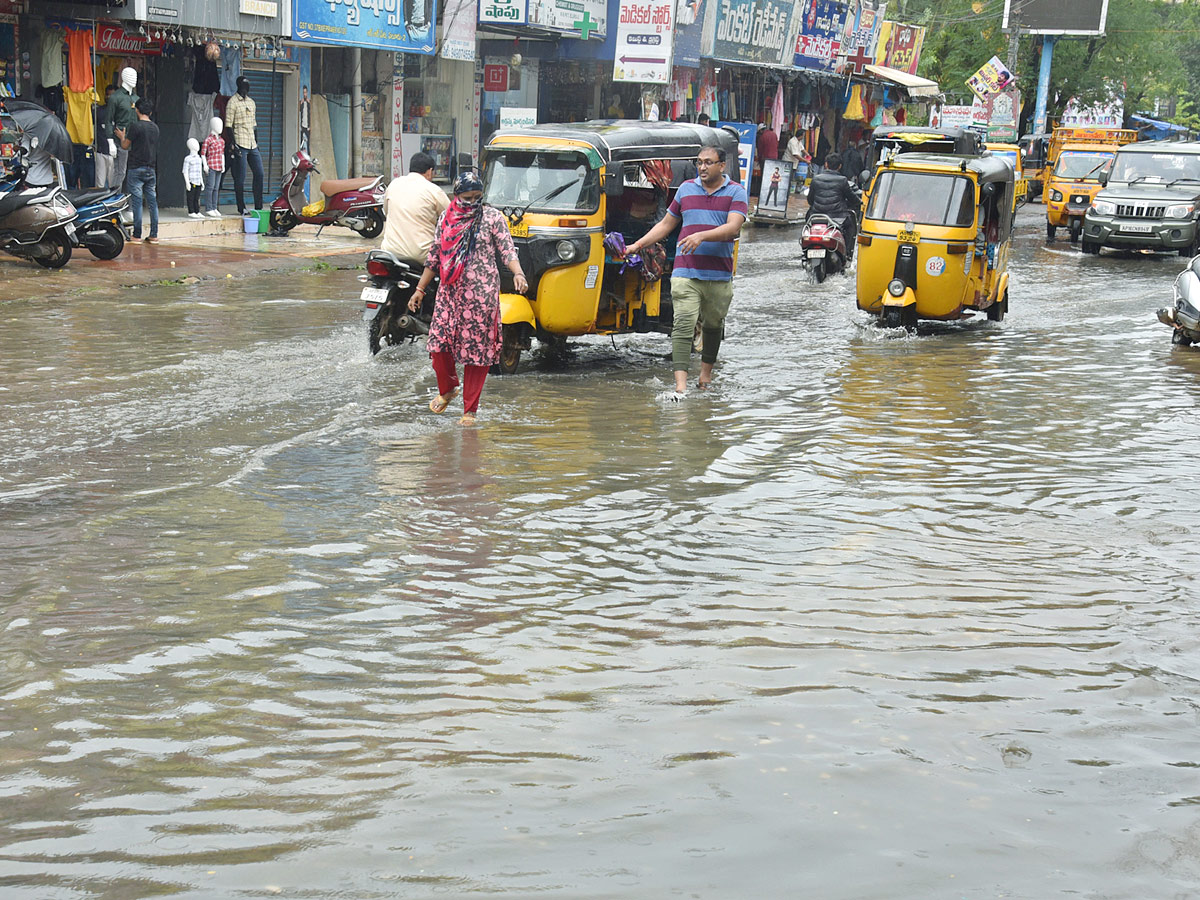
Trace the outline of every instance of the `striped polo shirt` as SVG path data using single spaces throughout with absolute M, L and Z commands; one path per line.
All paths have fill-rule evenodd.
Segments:
M 699 177 L 686 182 L 680 186 L 668 210 L 670 214 L 682 220 L 679 241 L 693 233 L 709 230 L 726 224 L 730 211 L 748 217 L 748 197 L 745 188 L 732 180 L 726 174 L 724 184 L 711 195 L 704 188 Z M 672 276 L 713 281 L 730 281 L 733 273 L 733 240 L 725 241 L 707 241 L 700 244 L 694 253 L 677 252 Z

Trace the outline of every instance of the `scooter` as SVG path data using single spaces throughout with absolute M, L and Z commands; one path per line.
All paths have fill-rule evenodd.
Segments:
M 828 275 L 841 273 L 845 269 L 847 262 L 847 247 L 841 224 L 825 214 L 813 214 L 806 219 L 802 228 L 800 239 L 802 251 L 802 265 L 812 276 L 818 284 L 823 282 Z
M 1174 301 L 1171 308 L 1162 308 L 1157 311 L 1159 321 L 1172 328 L 1172 344 L 1186 347 L 1195 342 L 1200 342 L 1200 255 L 1191 259 L 1187 267 L 1176 279 L 1173 286 Z
M 53 185 L 42 187 L 31 187 L 26 184 L 24 158 L 29 150 L 22 148 L 13 161 L 11 173 L 0 178 L 0 250 L 19 258 L 30 259 L 48 270 L 60 268 L 70 261 L 75 232 L 76 210 L 60 187 Z M 17 143 L 4 137 L 0 134 L 0 143 Z
M 122 216 L 129 207 L 129 196 L 118 189 L 99 188 L 92 190 L 66 191 L 67 196 L 76 207 L 78 215 L 75 238 L 76 245 L 88 249 L 95 258 L 103 260 L 115 259 L 123 251 L 128 235 Z
M 406 340 L 415 341 L 417 337 L 427 334 L 435 302 L 437 283 L 436 275 L 425 292 L 421 310 L 415 313 L 410 311 L 408 305 L 422 272 L 387 251 L 374 249 L 367 254 L 366 273 L 358 278 L 366 284 L 359 297 L 364 303 L 363 319 L 368 329 L 368 347 L 371 354 L 377 354 L 384 345 L 398 345 Z
M 320 186 L 321 193 L 327 197 L 309 204 L 303 191 L 310 173 L 319 173 L 317 162 L 305 150 L 300 150 L 292 157 L 292 168 L 283 181 L 280 195 L 271 204 L 269 217 L 270 235 L 283 236 L 299 224 L 314 224 L 320 226 L 319 231 L 329 225 L 347 226 L 369 240 L 382 234 L 384 222 L 382 199 L 386 187 L 383 176 L 323 181 Z

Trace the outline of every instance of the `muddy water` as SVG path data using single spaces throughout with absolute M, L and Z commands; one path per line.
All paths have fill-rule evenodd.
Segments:
M 1064 243 L 1045 247 L 1035 206 L 1023 219 L 1006 322 L 924 327 L 915 337 L 875 330 L 853 308 L 851 281 L 801 284 L 790 232 L 749 233 L 716 390 L 674 405 L 657 398 L 668 385 L 663 337 L 579 341 L 567 363 L 533 357 L 519 376 L 488 381 L 480 427 L 466 431 L 424 409 L 434 385 L 423 352 L 402 349 L 368 359 L 351 272 L 141 290 L 125 298 L 0 304 L 0 889 L 6 900 L 109 898 L 417 898 L 479 894 L 510 897 L 1177 898 L 1197 896 L 1200 799 L 1194 485 L 1200 353 L 1172 347 L 1152 311 L 1167 300 L 1178 259 L 1083 257 Z

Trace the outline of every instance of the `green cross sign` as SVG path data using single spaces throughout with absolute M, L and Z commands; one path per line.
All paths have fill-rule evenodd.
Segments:
M 599 24 L 590 18 L 590 12 L 585 9 L 582 19 L 573 23 L 573 27 L 580 29 L 582 40 L 588 40 L 591 32 L 597 30 Z

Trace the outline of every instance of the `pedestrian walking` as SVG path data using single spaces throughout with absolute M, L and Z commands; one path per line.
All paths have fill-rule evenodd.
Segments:
M 155 244 L 158 240 L 159 213 L 156 192 L 156 171 L 159 128 L 151 119 L 153 107 L 150 101 L 144 98 L 136 102 L 136 120 L 126 128 L 114 127 L 114 133 L 128 153 L 128 164 L 126 179 L 133 209 L 134 225 L 133 241 L 140 242 L 142 238 L 143 199 L 149 209 L 150 217 L 150 230 L 146 242 Z
M 685 396 L 697 320 L 702 323 L 702 353 L 698 386 L 702 391 L 709 387 L 722 338 L 724 323 L 732 298 L 733 252 L 734 242 L 748 214 L 748 197 L 744 187 L 730 179 L 726 172 L 726 151 L 721 147 L 704 146 L 695 161 L 700 176 L 682 184 L 663 219 L 644 236 L 627 247 L 626 256 L 667 237 L 682 222 L 671 282 L 671 293 L 674 312 L 672 335 L 672 355 L 675 384 L 674 400 L 681 400 Z
M 203 185 L 205 171 L 207 164 L 199 152 L 200 148 L 199 142 L 195 138 L 190 138 L 186 141 L 189 153 L 184 159 L 182 170 L 182 174 L 184 178 L 188 216 L 192 218 L 203 218 L 200 209 L 200 197 Z
M 430 402 L 430 411 L 442 414 L 461 387 L 455 364 L 463 364 L 462 384 L 464 411 L 460 425 L 474 425 L 479 400 L 490 366 L 498 362 L 501 344 L 499 263 L 507 266 L 514 276 L 516 291 L 524 294 L 529 288 L 504 217 L 497 209 L 482 204 L 483 183 L 472 169 L 459 174 L 449 208 L 441 215 L 425 266 L 408 307 L 417 312 L 436 269 L 440 279 L 427 342 L 440 394 Z

